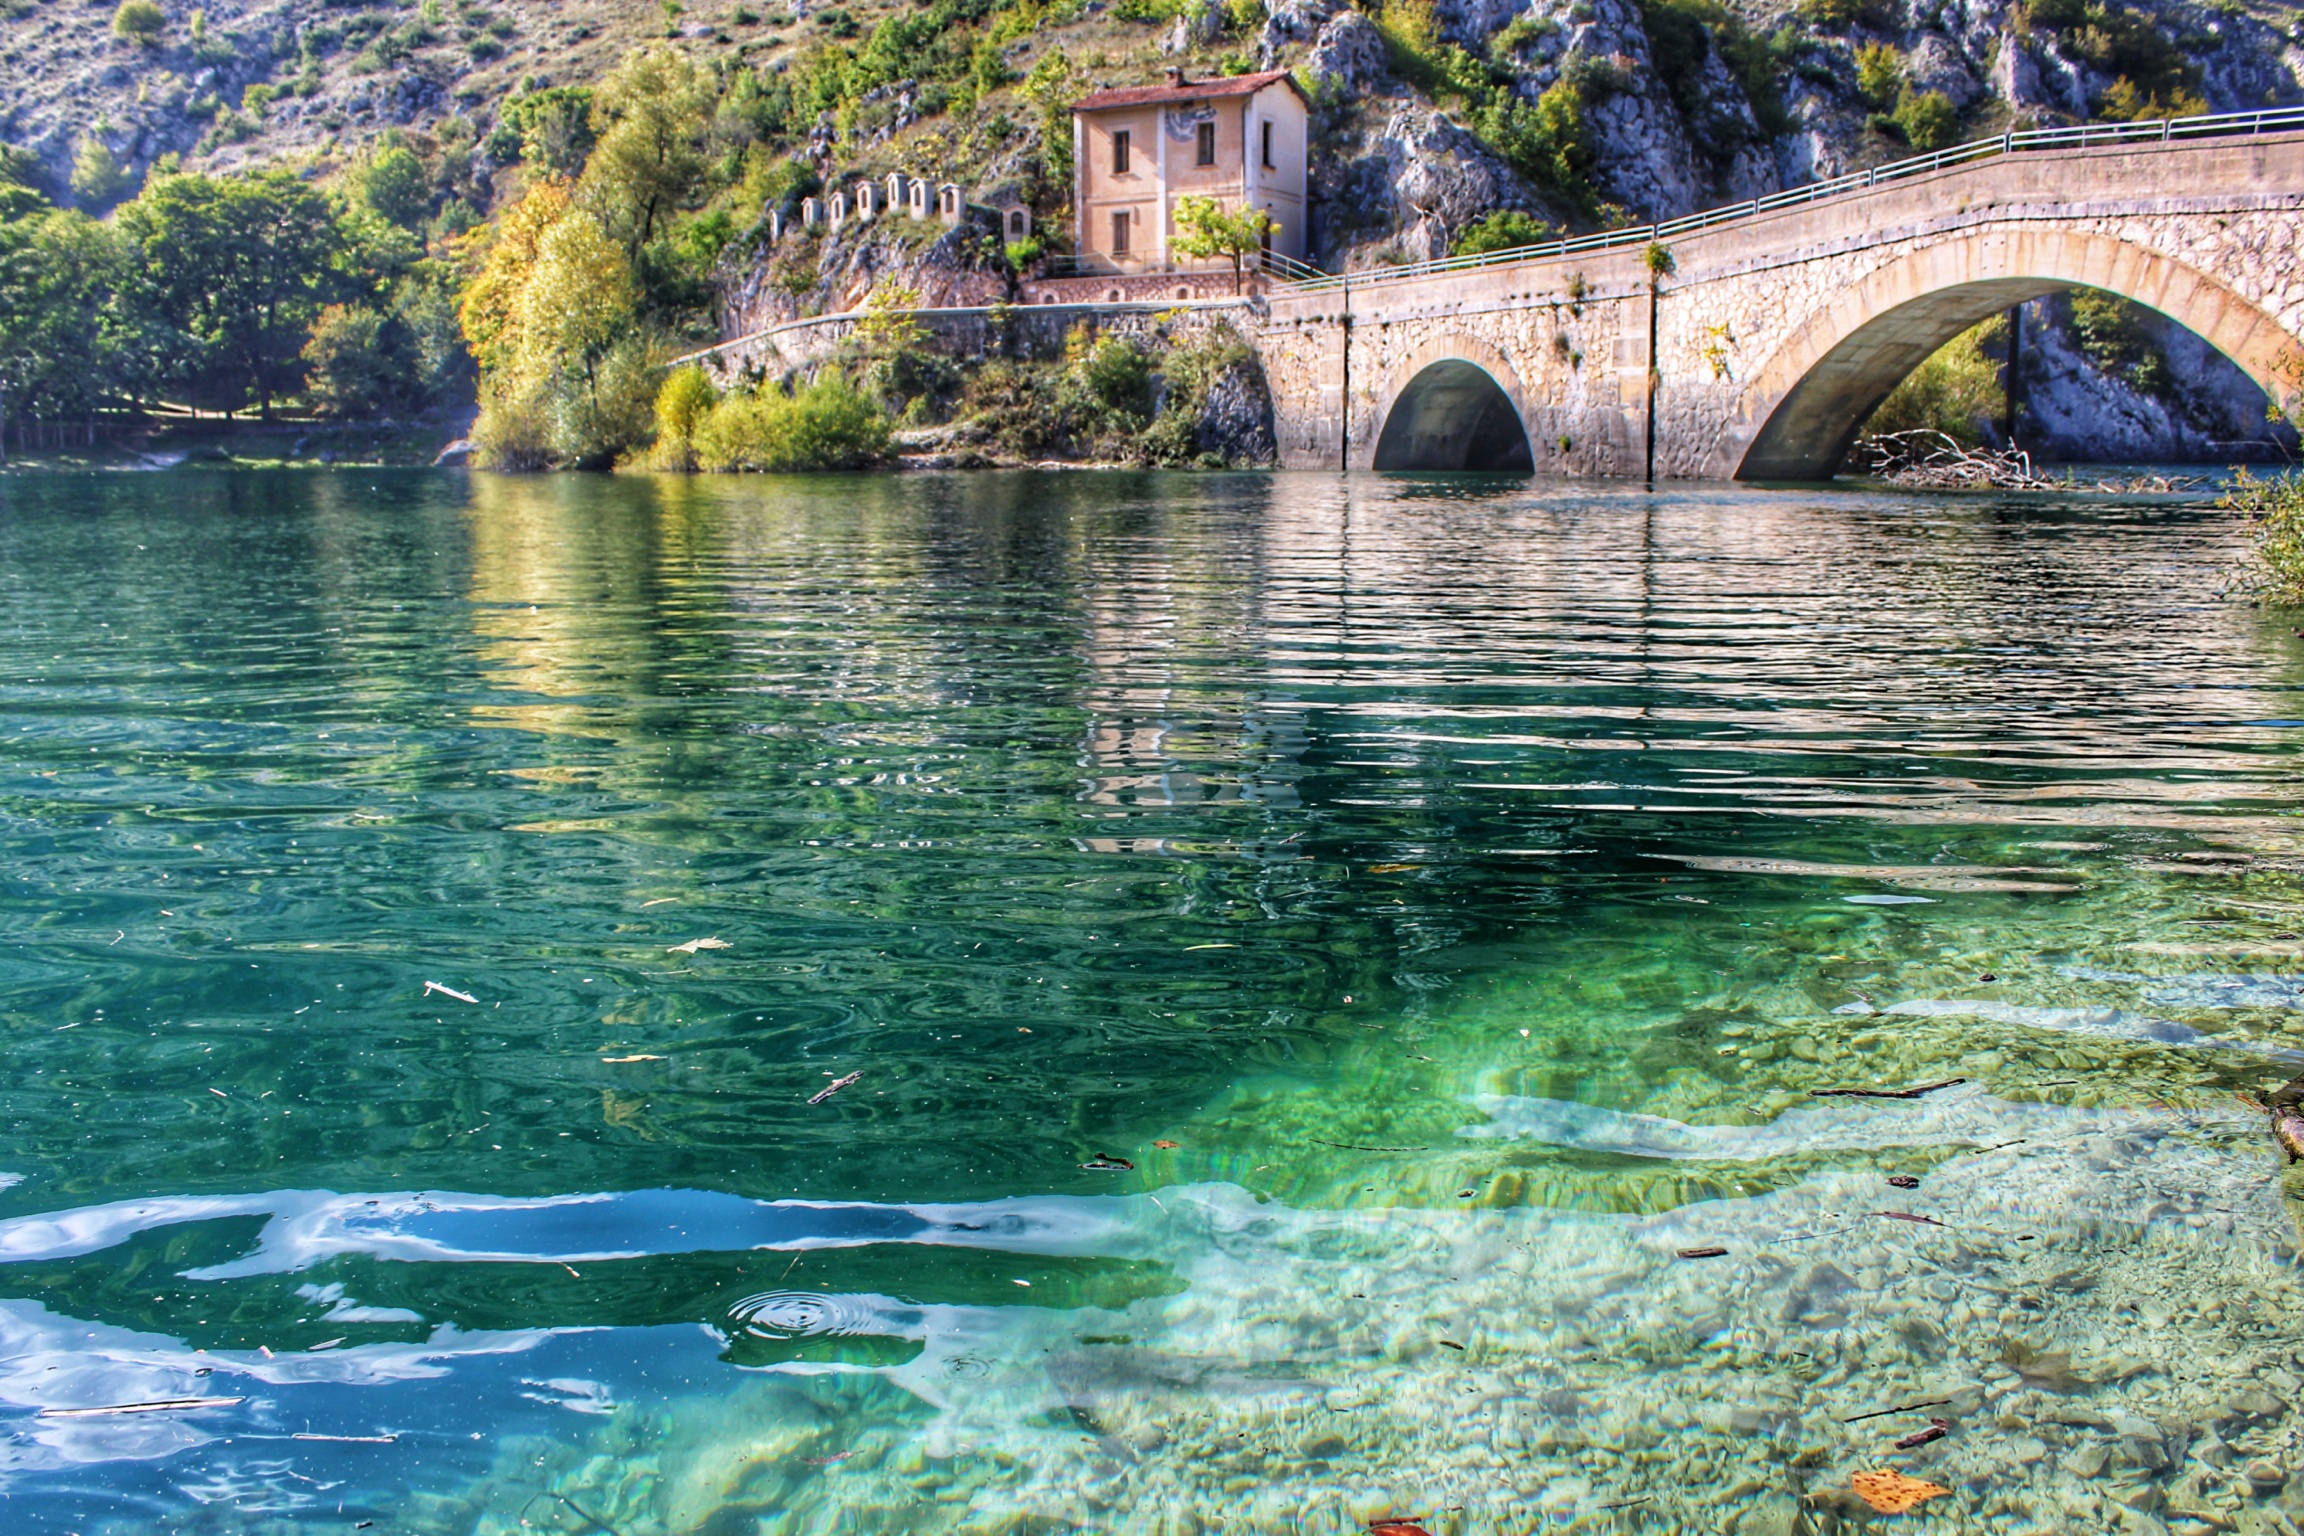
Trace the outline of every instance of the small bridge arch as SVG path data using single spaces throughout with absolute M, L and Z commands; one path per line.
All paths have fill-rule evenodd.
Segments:
M 2034 298 L 2078 288 L 2097 288 L 2140 303 L 2185 326 L 2227 356 L 2270 394 L 2276 390 L 2279 365 L 2297 343 L 2271 316 L 2225 284 L 2161 251 L 2092 231 L 2045 229 L 1965 231 L 1901 256 L 1836 293 L 1792 332 L 1756 374 L 1737 413 L 1751 435 L 1726 441 L 1714 472 L 1746 480 L 1821 480 L 1833 475 L 1868 417 L 1903 378 L 1953 337 L 1986 318 Z
M 1394 365 L 1379 400 L 1375 419 L 1382 423 L 1370 466 L 1377 470 L 1532 472 L 1534 466 L 1526 402 L 1517 372 L 1501 354 L 1468 334 L 1456 333 L 1435 337 Z

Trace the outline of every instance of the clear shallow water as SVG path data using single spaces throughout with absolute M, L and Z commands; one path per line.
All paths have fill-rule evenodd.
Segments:
M 1393 1512 L 1445 1529 L 1784 1531 L 1839 1520 L 1851 1472 L 1890 1465 L 1953 1489 L 1904 1520 L 1919 1530 L 2271 1529 L 2292 1493 L 2245 1469 L 2304 1471 L 2304 1297 L 2276 1151 L 2239 1094 L 2278 1085 L 2304 1053 L 2304 915 L 2294 817 L 2304 644 L 2279 617 L 2218 599 L 2233 530 L 2186 506 L 1254 477 L 1081 475 L 714 483 L 341 474 L 0 481 L 0 1031 L 0 1434 L 11 1529 L 737 1532 L 1338 1530 Z M 195 1396 L 239 1401 L 126 1416 L 53 1412 Z M 1809 1097 L 1960 1079 L 1916 1101 Z

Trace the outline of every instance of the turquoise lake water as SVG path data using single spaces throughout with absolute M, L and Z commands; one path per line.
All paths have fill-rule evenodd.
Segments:
M 0 479 L 0 1496 L 11 1532 L 562 1533 L 1353 1531 L 1391 1515 L 1443 1532 L 1853 1530 L 1856 1473 L 1890 1468 L 1944 1489 L 1899 1521 L 1914 1531 L 2285 1530 L 2303 1507 L 2304 1330 L 2295 1217 L 2257 1098 L 2304 1069 L 2303 631 L 2224 592 L 2242 545 L 2228 517 L 2185 501 L 1602 487 L 1489 480 L 1090 473 L 691 481 L 356 471 Z

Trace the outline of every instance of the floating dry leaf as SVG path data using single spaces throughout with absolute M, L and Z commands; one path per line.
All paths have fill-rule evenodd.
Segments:
M 605 1056 L 599 1059 L 605 1064 L 618 1064 L 639 1062 L 660 1061 L 666 1059 L 663 1055 L 641 1053 L 619 1056 Z
M 716 937 L 705 937 L 688 941 L 682 944 L 668 947 L 667 953 L 694 954 L 702 950 L 714 950 L 732 948 L 731 944 Z
M 1387 863 L 1368 866 L 1367 872 L 1371 874 L 1384 874 L 1405 872 L 1421 869 L 1423 865 L 1412 863 Z
M 1876 1512 L 1894 1514 L 1907 1512 L 1926 1500 L 1948 1494 L 1949 1488 L 1888 1469 L 1879 1469 L 1855 1473 L 1851 1481 L 1855 1493 Z
M 1413 1519 L 1382 1519 L 1370 1522 L 1368 1526 L 1368 1536 L 1430 1536 L 1429 1532 Z
M 1100 1154 L 1079 1165 L 1083 1170 L 1098 1171 L 1133 1171 L 1134 1164 L 1128 1159 Z
M 1171 1140 L 1157 1140 L 1152 1144 L 1159 1149 L 1177 1149 L 1181 1144 Z

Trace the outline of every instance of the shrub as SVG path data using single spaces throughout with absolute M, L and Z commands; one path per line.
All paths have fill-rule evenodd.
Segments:
M 123 0 L 113 16 L 112 33 L 117 39 L 139 46 L 148 47 L 157 46 L 166 30 L 166 17 L 160 7 L 151 0 Z
M 654 401 L 656 436 L 650 459 L 653 468 L 686 472 L 698 468 L 695 440 L 697 430 L 719 397 L 702 368 L 692 365 L 671 370 Z
M 532 394 L 514 393 L 485 397 L 471 432 L 475 460 L 481 467 L 508 472 L 535 472 L 553 467 L 553 453 L 542 403 Z
M 2169 100 L 2164 105 L 2157 91 L 2147 95 L 2124 75 L 2114 81 L 2097 102 L 2097 117 L 2110 121 L 2134 121 L 2161 120 L 2206 114 L 2209 109 L 2204 98 L 2180 85 L 2169 86 Z
M 1108 335 L 1087 343 L 1078 329 L 1068 339 L 1068 351 L 1074 352 L 1066 381 L 1076 389 L 1092 427 L 1125 429 L 1149 418 L 1153 412 L 1152 359 L 1142 348 L 1128 340 Z
M 1822 31 L 1844 31 L 1857 25 L 1884 31 L 1893 29 L 1897 24 L 1896 8 L 1891 0 L 1800 0 L 1795 10 L 1799 19 Z
M 2002 413 L 2006 400 L 1999 376 L 1999 363 L 1984 350 L 2002 341 L 2006 331 L 2005 317 L 1996 316 L 1960 334 L 1923 362 L 1894 389 L 1866 422 L 1863 431 L 1869 437 L 1923 429 L 1942 432 L 1964 446 L 1975 447 L 1984 441 L 1984 427 Z
M 961 408 L 978 433 L 1001 451 L 1021 457 L 1036 457 L 1057 444 L 1062 432 L 1061 416 L 1049 392 L 1044 374 L 997 357 L 977 368 L 964 387 Z
M 2216 505 L 2224 510 L 2242 513 L 2252 540 L 2250 585 L 2280 607 L 2304 605 L 2304 475 L 2292 470 L 2259 480 L 2243 469 L 2239 470 Z
M 1546 89 L 1533 105 L 1508 92 L 1473 115 L 1472 128 L 1522 176 L 1548 191 L 1587 216 L 1597 207 L 1597 192 L 1589 179 L 1594 157 L 1583 92 L 1577 85 L 1564 78 Z
M 878 408 L 836 375 L 827 375 L 790 397 L 771 391 L 725 397 L 704 415 L 694 432 L 695 453 L 701 468 L 713 471 L 807 472 L 864 468 L 885 458 L 890 444 L 890 424 Z
M 1465 228 L 1453 244 L 1452 254 L 1468 255 L 1547 244 L 1560 238 L 1560 231 L 1554 226 L 1520 210 L 1500 210 L 1489 213 Z
M 1914 92 L 1907 86 L 1900 96 L 1894 118 L 1905 140 L 1914 150 L 1926 153 L 1947 147 L 1957 141 L 1958 117 L 1947 96 L 1941 91 Z
M 1884 113 L 1892 108 L 1904 87 L 1904 67 L 1901 55 L 1893 45 L 1880 42 L 1862 44 L 1855 51 L 1858 92 L 1868 106 Z
M 2143 307 L 2099 289 L 2074 290 L 2067 298 L 2068 309 L 2084 354 L 2100 369 L 2147 393 L 2155 393 L 2169 383 L 2166 359 L 2147 328 Z

